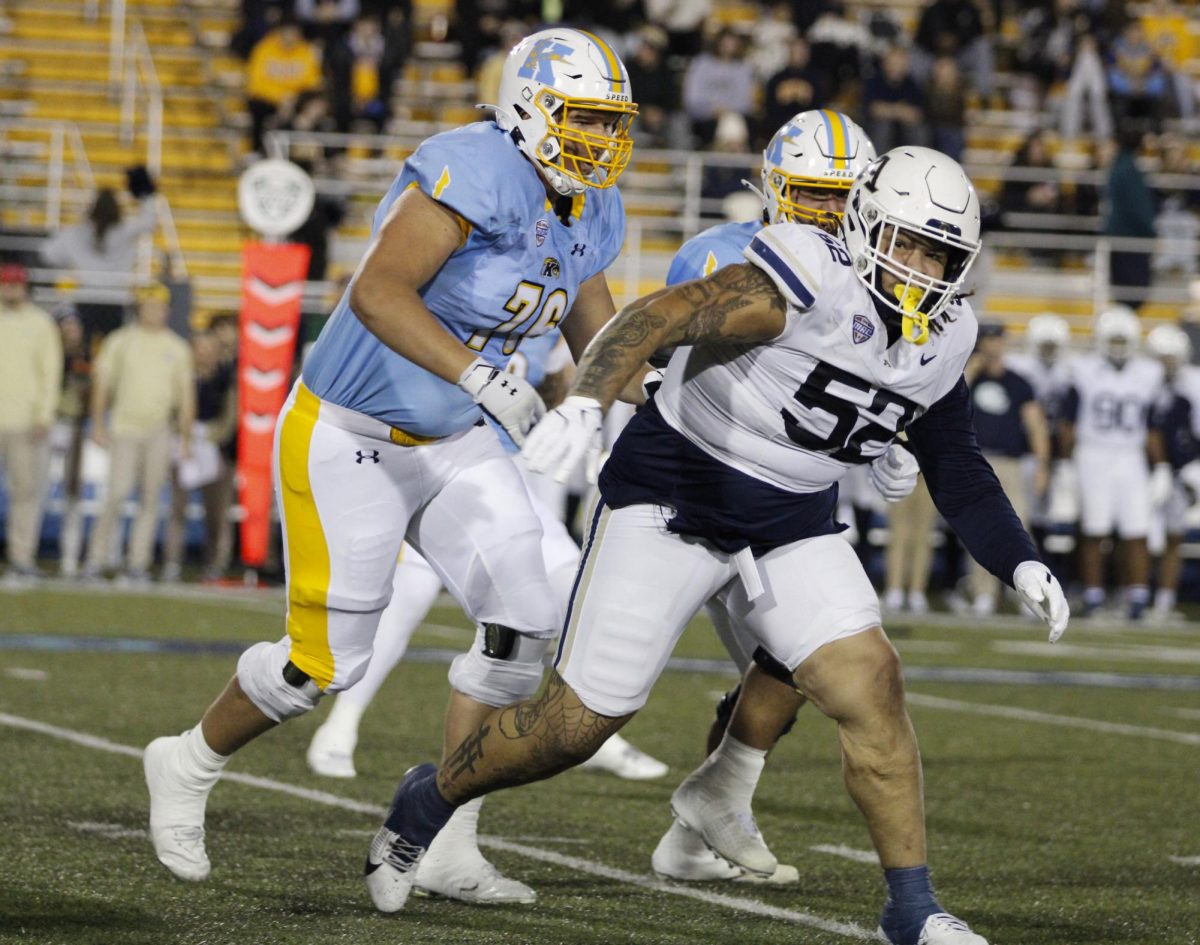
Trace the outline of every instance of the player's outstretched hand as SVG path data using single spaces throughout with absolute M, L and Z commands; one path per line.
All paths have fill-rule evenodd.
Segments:
M 1171 466 L 1167 463 L 1159 463 L 1154 466 L 1151 474 L 1149 490 L 1152 507 L 1157 510 L 1164 509 L 1170 500 L 1174 489 L 1174 475 Z
M 594 399 L 577 395 L 568 397 L 536 426 L 525 443 L 522 454 L 530 470 L 551 475 L 560 483 L 565 482 L 581 459 L 585 460 L 588 482 L 595 482 L 597 478 L 600 453 L 603 445 L 602 428 L 603 415 L 600 403 Z
M 897 502 L 909 495 L 916 486 L 920 470 L 918 463 L 912 453 L 902 445 L 892 444 L 885 453 L 870 464 L 869 475 L 874 488 L 887 502 Z
M 523 379 L 501 370 L 478 357 L 464 370 L 457 385 L 469 394 L 488 416 L 505 429 L 519 447 L 523 445 L 528 432 L 546 412 L 544 403 L 535 389 Z
M 1017 565 L 1013 577 L 1014 587 L 1025 604 L 1049 626 L 1049 643 L 1057 642 L 1066 629 L 1069 617 L 1069 606 L 1064 593 L 1058 581 L 1042 562 L 1030 560 Z

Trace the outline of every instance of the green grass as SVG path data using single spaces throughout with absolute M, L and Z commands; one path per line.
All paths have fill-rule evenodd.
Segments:
M 208 827 L 214 875 L 201 886 L 176 883 L 154 858 L 144 835 L 105 836 L 71 824 L 106 824 L 131 832 L 145 826 L 146 800 L 138 761 L 0 724 L 0 942 L 129 945 L 257 943 L 637 943 L 774 943 L 832 945 L 853 939 L 494 850 L 489 857 L 539 890 L 536 906 L 489 909 L 417 900 L 394 919 L 373 914 L 359 880 L 362 857 L 377 818 L 237 783 L 221 784 L 211 797 Z M 1200 866 L 1173 863 L 1168 856 L 1200 856 L 1199 745 L 1129 734 L 1110 734 L 913 704 L 925 765 L 931 863 L 941 900 L 999 945 L 1182 945 L 1200 942 Z M 584 771 L 498 794 L 484 805 L 482 833 L 648 876 L 650 852 L 670 820 L 667 802 L 674 784 L 698 762 L 714 699 L 733 676 L 668 671 L 626 735 L 673 767 L 662 783 L 631 783 Z M 700 890 L 872 929 L 884 889 L 876 867 L 810 850 L 817 844 L 870 847 L 862 820 L 841 786 L 835 727 L 809 708 L 773 755 L 755 803 L 760 825 L 780 859 L 800 867 L 800 888 L 772 889 L 706 884 Z M 151 737 L 190 726 L 234 670 L 232 655 L 39 651 L 1 650 L 0 711 L 141 748 Z M 296 720 L 242 751 L 230 769 L 383 806 L 406 766 L 437 756 L 446 690 L 444 665 L 410 663 L 400 666 L 364 720 L 354 782 L 325 781 L 308 773 L 302 754 L 325 709 Z M 33 633 L 236 642 L 273 638 L 281 632 L 280 606 L 272 599 L 231 600 L 205 593 L 188 599 L 49 591 L 0 597 L 0 635 Z M 1148 631 L 1072 626 L 1063 642 L 1083 649 L 1074 656 L 1012 652 L 1012 645 L 1043 640 L 1040 629 L 1014 622 L 987 626 L 915 625 L 894 629 L 908 665 L 1198 675 L 1200 630 Z M 1183 733 L 1200 732 L 1200 692 L 921 682 L 909 684 L 915 694 Z M 418 647 L 462 648 L 471 635 L 462 615 L 439 606 L 413 642 Z M 700 621 L 685 636 L 677 655 L 717 657 L 721 649 Z M 41 670 L 42 680 L 12 670 Z

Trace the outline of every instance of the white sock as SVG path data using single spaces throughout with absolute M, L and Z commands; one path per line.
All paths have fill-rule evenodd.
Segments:
M 201 725 L 197 724 L 194 728 L 183 734 L 181 748 L 181 758 L 185 768 L 192 775 L 203 780 L 215 780 L 231 756 L 220 755 L 210 748 L 204 738 Z
M 337 695 L 323 725 L 352 736 L 356 737 L 360 722 L 366 706 L 358 704 L 348 697 L 352 689 Z
M 1156 610 L 1163 611 L 1168 611 L 1174 608 L 1176 601 L 1176 590 L 1168 588 L 1161 588 L 1156 591 L 1154 606 Z
M 727 731 L 716 749 L 705 762 L 698 773 L 729 795 L 749 805 L 765 765 L 767 752 L 753 748 L 739 741 Z

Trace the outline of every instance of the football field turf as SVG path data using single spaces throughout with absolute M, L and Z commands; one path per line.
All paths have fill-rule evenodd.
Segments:
M 884 889 L 863 822 L 842 786 L 835 726 L 809 707 L 772 755 L 755 804 L 759 824 L 779 860 L 799 867 L 799 887 L 662 883 L 650 873 L 649 855 L 670 820 L 668 801 L 674 785 L 698 763 L 715 699 L 734 680 L 706 623 L 697 620 L 675 653 L 686 661 L 665 672 L 643 713 L 624 731 L 631 741 L 672 766 L 667 779 L 636 783 L 582 770 L 495 795 L 484 806 L 481 827 L 489 858 L 539 891 L 538 904 L 490 909 L 415 898 L 398 917 L 375 915 L 359 878 L 367 845 L 402 771 L 437 755 L 447 690 L 445 661 L 472 638 L 465 619 L 451 606 L 437 606 L 362 724 L 355 781 L 327 780 L 308 773 L 303 752 L 327 707 L 270 733 L 239 754 L 210 800 L 207 844 L 214 866 L 210 881 L 195 886 L 174 880 L 154 857 L 145 832 L 147 802 L 139 755 L 147 740 L 189 727 L 228 678 L 240 648 L 282 632 L 280 597 L 203 591 L 165 595 L 49 587 L 0 597 L 0 942 L 142 945 L 365 943 L 562 943 L 834 945 L 864 940 L 873 932 Z M 1200 942 L 1200 623 L 1159 629 L 1073 623 L 1060 645 L 1049 647 L 1040 628 L 1016 619 L 983 623 L 943 618 L 888 626 L 907 666 L 909 699 L 924 759 L 931 867 L 941 902 L 998 945 L 1181 945 Z

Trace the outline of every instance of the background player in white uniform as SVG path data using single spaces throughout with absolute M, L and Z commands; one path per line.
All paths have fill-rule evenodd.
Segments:
M 723 266 L 745 262 L 745 249 L 765 225 L 789 222 L 816 226 L 840 241 L 840 227 L 846 196 L 854 179 L 876 156 L 874 147 L 861 128 L 846 115 L 831 110 L 809 110 L 797 114 L 776 131 L 764 152 L 761 179 L 762 216 L 758 221 L 719 224 L 697 235 L 681 247 L 668 271 L 667 286 L 708 276 Z M 758 730 L 755 706 L 791 701 L 798 712 L 804 701 L 795 688 L 760 670 L 749 672 L 758 642 L 738 630 L 720 604 L 708 604 L 709 615 L 745 682 L 726 694 L 719 703 L 706 748 L 709 761 L 689 787 L 710 794 L 713 804 L 727 804 L 727 819 L 754 822 L 749 804 L 771 748 L 783 732 L 775 726 L 774 712 L 765 718 L 766 729 Z M 677 880 L 758 880 L 757 876 L 715 854 L 699 835 L 676 818 L 651 855 L 655 872 Z M 916 460 L 899 445 L 890 454 L 866 467 L 892 500 L 910 492 L 916 481 Z M 776 885 L 798 882 L 796 867 L 779 864 L 769 880 Z M 747 704 L 740 714 L 738 731 L 725 733 L 742 693 Z
M 604 276 L 624 240 L 624 210 L 615 183 L 631 155 L 630 123 L 636 113 L 625 68 L 605 42 L 581 31 L 551 28 L 516 45 L 503 67 L 495 122 L 481 122 L 429 138 L 410 156 L 375 214 L 371 246 L 311 353 L 278 422 L 276 458 L 288 582 L 287 637 L 246 650 L 231 681 L 197 726 L 180 737 L 156 739 L 145 751 L 152 837 L 159 859 L 179 878 L 203 881 L 211 870 L 203 842 L 205 801 L 230 755 L 264 731 L 313 707 L 321 695 L 350 687 L 365 672 L 380 615 L 389 601 L 396 559 L 405 540 L 421 552 L 479 629 L 473 649 L 453 662 L 446 739 L 456 745 L 491 709 L 535 692 L 542 674 L 541 658 L 561 626 L 562 612 L 545 575 L 539 523 L 519 474 L 483 415 L 489 415 L 519 443 L 544 406 L 531 385 L 502 370 L 524 337 L 536 337 L 559 326 L 577 355 L 615 310 Z M 513 898 L 532 899 L 533 891 L 514 883 Z
M 1147 334 L 1147 351 L 1161 362 L 1164 372 L 1163 394 L 1155 408 L 1154 426 L 1162 432 L 1164 454 L 1172 472 L 1173 484 L 1169 494 L 1152 511 L 1148 545 L 1149 553 L 1158 558 L 1157 580 L 1151 616 L 1160 622 L 1183 617 L 1175 608 L 1181 565 L 1180 549 L 1187 526 L 1187 513 L 1200 491 L 1200 368 L 1190 364 L 1191 346 L 1187 334 L 1176 325 L 1158 325 Z
M 494 789 L 547 777 L 581 760 L 640 708 L 689 618 L 715 593 L 735 622 L 744 623 L 780 672 L 838 724 L 847 787 L 866 817 L 889 886 L 880 932 L 895 945 L 980 945 L 985 941 L 937 904 L 926 867 L 920 760 L 904 701 L 898 656 L 881 629 L 878 600 L 852 549 L 840 539 L 832 519 L 837 483 L 849 466 L 874 460 L 905 429 L 940 509 L 976 558 L 1010 582 L 1050 625 L 1052 641 L 1064 631 L 1069 613 L 1060 587 L 1042 564 L 973 440 L 963 367 L 975 343 L 975 316 L 956 296 L 979 247 L 978 201 L 961 168 L 940 152 L 902 147 L 882 156 L 858 177 L 847 199 L 844 246 L 814 228 L 784 224 L 762 230 L 746 249 L 747 264 L 725 267 L 705 279 L 663 290 L 624 309 L 592 344 L 581 363 L 571 395 L 540 424 L 524 450 L 531 467 L 564 472 L 598 447 L 602 412 L 653 351 L 680 344 L 657 397 L 630 421 L 602 472 L 598 502 L 556 666 L 542 696 L 495 713 L 438 768 L 422 764 L 408 773 L 369 854 L 368 888 L 384 912 L 404 907 L 413 865 L 457 805 Z M 705 822 L 703 804 L 680 809 L 675 812 L 720 851 L 726 825 Z M 777 865 L 766 849 L 761 861 L 742 864 L 766 875 Z
M 1140 619 L 1148 603 L 1149 559 L 1146 543 L 1154 492 L 1162 501 L 1170 491 L 1171 479 L 1159 433 L 1150 426 L 1152 410 L 1162 394 L 1163 370 L 1160 363 L 1137 354 L 1140 340 L 1140 323 L 1136 315 L 1122 305 L 1102 311 L 1095 324 L 1094 350 L 1073 360 L 1063 408 L 1059 444 L 1064 456 L 1072 457 L 1081 499 L 1081 543 L 1079 563 L 1084 589 L 1084 615 L 1094 614 L 1104 603 L 1102 540 L 1115 531 L 1121 547 L 1129 619 Z M 1147 456 L 1153 464 L 1165 464 L 1156 470 L 1152 484 Z

